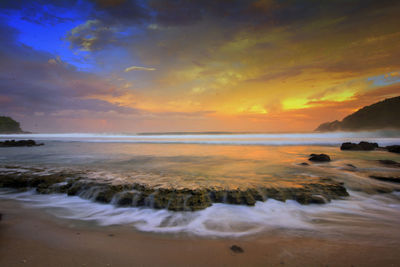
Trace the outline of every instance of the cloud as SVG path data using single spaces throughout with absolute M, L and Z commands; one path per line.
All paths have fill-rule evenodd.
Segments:
M 119 96 L 127 93 L 126 91 L 111 83 L 106 79 L 92 73 L 79 71 L 74 67 L 65 62 L 59 57 L 54 58 L 51 54 L 34 50 L 28 46 L 16 45 L 16 36 L 11 28 L 7 26 L 0 19 L 0 33 L 6 33 L 0 41 L 0 112 L 3 114 L 8 114 L 20 119 L 27 125 L 31 126 L 36 120 L 30 117 L 30 114 L 56 114 L 61 110 L 84 110 L 95 113 L 108 112 L 112 111 L 118 114 L 136 114 L 141 112 L 133 107 L 120 106 L 92 96 L 110 95 Z M 54 122 L 55 118 L 47 118 L 49 121 L 48 125 L 51 127 L 51 121 Z
M 187 0 L 166 1 L 156 0 L 90 0 L 53 2 L 40 0 L 39 5 L 26 5 L 34 10 L 27 12 L 25 6 L 29 1 L 2 1 L 8 9 L 18 9 L 32 20 L 60 22 L 55 11 L 68 7 L 68 12 L 79 12 L 65 38 L 70 44 L 59 49 L 84 50 L 82 60 L 89 58 L 93 64 L 92 73 L 79 71 L 65 61 L 66 57 L 57 58 L 57 52 L 50 54 L 40 52 L 18 42 L 23 36 L 9 28 L 0 28 L 0 36 L 7 36 L 0 41 L 0 98 L 2 111 L 26 114 L 32 111 L 47 114 L 64 114 L 63 118 L 74 116 L 78 119 L 80 114 L 118 119 L 128 117 L 137 125 L 140 120 L 153 119 L 152 127 L 168 127 L 176 114 L 198 114 L 204 121 L 203 127 L 225 127 L 232 131 L 235 124 L 243 128 L 266 130 L 273 126 L 275 130 L 316 128 L 311 122 L 326 116 L 334 116 L 336 107 L 340 116 L 361 103 L 359 97 L 367 99 L 366 92 L 376 92 L 376 100 L 384 96 L 367 81 L 368 77 L 378 77 L 381 84 L 397 82 L 398 75 L 382 76 L 400 70 L 400 22 L 397 15 L 400 11 L 400 4 L 394 1 L 350 0 L 344 5 L 342 0 L 320 1 L 292 0 L 288 1 L 270 0 L 217 0 L 213 1 Z M 130 66 L 122 71 L 120 66 L 129 66 L 135 64 L 152 67 Z M 184 125 L 179 127 L 200 127 L 189 123 Z M 213 114 L 202 114 L 203 110 L 212 110 Z M 358 99 L 357 105 L 348 101 Z M 55 4 L 59 9 L 47 8 Z M 36 12 L 38 16 L 27 16 Z M 178 127 L 178 122 L 170 124 Z
M 138 70 L 136 71 L 152 71 L 156 70 L 156 68 L 148 67 L 132 66 L 130 67 L 128 67 L 123 71 L 127 72 L 134 71 Z
M 98 20 L 87 20 L 86 22 L 74 28 L 68 32 L 66 38 L 70 43 L 71 48 L 77 48 L 83 51 L 94 51 L 102 49 L 116 41 L 117 36 L 116 35 L 117 29 L 109 27 L 102 22 Z

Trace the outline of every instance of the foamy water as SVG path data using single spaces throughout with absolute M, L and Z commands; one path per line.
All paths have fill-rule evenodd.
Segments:
M 337 200 L 325 205 L 301 205 L 294 201 L 280 202 L 272 199 L 265 202 L 257 202 L 254 207 L 222 204 L 215 204 L 204 210 L 193 212 L 173 212 L 165 210 L 155 210 L 147 208 L 120 208 L 107 204 L 99 204 L 76 197 L 70 197 L 61 194 L 41 195 L 31 192 L 17 193 L 7 190 L 0 190 L 0 199 L 13 199 L 23 202 L 27 207 L 43 209 L 57 217 L 67 219 L 92 221 L 104 226 L 113 225 L 130 225 L 141 231 L 160 233 L 187 233 L 202 236 L 233 237 L 256 234 L 271 231 L 303 231 L 324 236 L 370 238 L 375 236 L 395 242 L 400 240 L 400 232 L 397 227 L 400 220 L 400 193 L 396 193 L 377 195 L 367 195 L 362 193 L 350 192 L 351 196 L 346 200 Z

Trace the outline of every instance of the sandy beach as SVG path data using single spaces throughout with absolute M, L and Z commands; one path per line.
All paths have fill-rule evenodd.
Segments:
M 400 260 L 400 247 L 394 244 L 375 244 L 371 242 L 360 242 L 332 239 L 277 234 L 272 233 L 242 238 L 202 238 L 184 235 L 166 235 L 142 233 L 135 231 L 133 227 L 125 226 L 98 226 L 88 223 L 58 219 L 38 209 L 30 209 L 13 200 L 2 200 L 0 204 L 0 210 L 3 216 L 0 226 L 0 266 L 7 266 L 396 266 Z M 233 245 L 239 246 L 244 249 L 244 253 L 235 253 L 229 248 Z

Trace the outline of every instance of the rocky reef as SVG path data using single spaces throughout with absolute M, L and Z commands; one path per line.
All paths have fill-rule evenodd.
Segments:
M 360 143 L 356 144 L 357 143 L 346 142 L 341 145 L 340 149 L 343 150 L 363 151 L 370 151 L 379 148 L 379 146 L 377 143 L 373 143 L 362 141 Z
M 138 183 L 118 183 L 107 180 L 88 178 L 85 172 L 63 171 L 52 171 L 35 168 L 22 168 L 18 166 L 6 166 L 0 169 L 0 187 L 14 188 L 20 190 L 34 189 L 41 194 L 64 193 L 70 196 L 76 196 L 102 203 L 110 203 L 120 206 L 147 207 L 158 209 L 166 209 L 174 211 L 194 211 L 204 209 L 215 203 L 224 203 L 253 206 L 258 201 L 264 201 L 270 198 L 282 201 L 291 199 L 303 204 L 316 203 L 320 204 L 328 202 L 333 199 L 349 196 L 343 184 L 328 178 L 320 178 L 318 182 L 300 184 L 284 187 L 274 187 L 266 185 L 264 187 L 228 189 L 218 188 L 174 188 L 156 187 Z
M 40 146 L 45 145 L 42 143 L 37 143 L 33 140 L 21 140 L 17 141 L 13 140 L 5 140 L 7 141 L 0 142 L 0 147 L 25 147 Z
M 391 146 L 387 146 L 386 148 L 388 152 L 396 153 L 400 153 L 400 145 L 393 145 Z
M 346 142 L 342 144 L 340 148 L 341 150 L 360 151 L 366 151 L 381 150 L 385 150 L 389 152 L 396 153 L 400 153 L 400 145 L 393 145 L 384 147 L 380 147 L 377 143 L 372 143 L 364 141 L 362 141 L 357 144 L 357 143 Z

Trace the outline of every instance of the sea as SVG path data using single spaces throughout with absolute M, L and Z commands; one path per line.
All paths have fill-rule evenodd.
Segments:
M 94 179 L 99 178 L 131 183 L 140 182 L 156 187 L 161 186 L 176 188 L 217 188 L 232 189 L 262 186 L 293 186 L 323 176 L 343 183 L 350 196 L 320 204 L 303 205 L 293 200 L 280 201 L 272 199 L 257 201 L 254 206 L 237 205 L 218 203 L 200 211 L 172 211 L 147 207 L 118 207 L 112 204 L 101 204 L 85 198 L 63 194 L 37 194 L 34 189 L 24 192 L 4 188 L 0 190 L 0 199 L 13 199 L 32 209 L 40 209 L 60 219 L 75 222 L 88 222 L 100 226 L 123 225 L 139 231 L 160 234 L 187 235 L 212 238 L 252 236 L 268 233 L 277 233 L 335 238 L 400 244 L 400 184 L 372 179 L 371 175 L 391 177 L 400 177 L 400 168 L 394 165 L 386 165 L 378 162 L 385 159 L 400 162 L 400 155 L 381 150 L 377 151 L 340 151 L 340 145 L 344 142 L 376 142 L 381 146 L 400 144 L 400 131 L 375 131 L 371 132 L 298 133 L 159 133 L 137 134 L 98 134 L 84 133 L 0 135 L 0 141 L 14 139 L 33 139 L 45 146 L 0 148 L 0 171 L 5 168 L 30 168 L 82 170 Z M 332 160 L 327 163 L 313 163 L 307 160 L 312 153 L 329 155 Z

